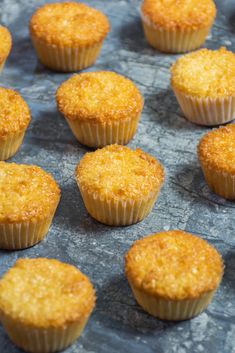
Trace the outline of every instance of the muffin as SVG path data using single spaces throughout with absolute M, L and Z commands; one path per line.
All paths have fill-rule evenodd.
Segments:
M 94 152 L 86 153 L 76 168 L 76 178 L 86 209 L 91 216 L 100 222 L 109 225 L 122 226 L 136 223 L 144 219 L 152 209 L 164 179 L 164 171 L 162 166 L 157 160 L 140 149 L 132 150 L 127 147 L 116 145 L 110 145 Z
M 169 320 L 185 320 L 200 314 L 209 304 L 221 280 L 223 273 L 223 263 L 220 255 L 209 243 L 191 234 L 178 230 L 156 233 L 136 241 L 134 243 L 125 256 L 125 273 L 135 298 L 141 307 L 150 314 L 160 319 Z
M 0 25 L 0 72 L 1 72 L 3 68 L 7 58 L 10 52 L 12 45 L 12 40 L 11 35 L 7 28 Z
M 143 98 L 134 83 L 126 78 L 113 72 L 104 71 L 92 72 L 75 75 L 68 79 L 59 87 L 56 94 L 56 98 L 58 109 L 64 116 L 73 133 L 79 142 L 90 147 L 102 147 L 106 145 L 115 143 L 122 144 L 126 144 L 132 138 L 136 131 L 138 123 L 143 106 Z
M 47 233 L 57 207 L 60 197 L 60 190 L 52 176 L 37 166 L 0 162 L 0 249 L 20 249 L 29 247 L 41 241 Z
M 191 51 L 200 47 L 204 42 L 210 30 L 216 15 L 216 8 L 213 0 L 180 0 L 176 1 L 168 0 L 144 0 L 141 9 L 141 15 L 144 32 L 147 40 L 151 46 L 164 52 L 173 53 L 178 53 Z
M 198 156 L 203 172 L 206 181 L 211 190 L 220 196 L 228 199 L 235 200 L 235 124 L 229 124 L 229 125 L 215 129 L 203 136 L 198 146 Z
M 53 70 L 65 72 L 77 71 L 91 66 L 96 60 L 98 56 L 103 42 L 109 30 L 109 22 L 106 16 L 101 12 L 82 3 L 72 2 L 64 2 L 60 3 L 47 4 L 39 8 L 33 15 L 30 21 L 29 28 L 32 41 L 38 57 L 42 64 Z
M 10 338 L 17 346 L 28 352 L 37 353 L 55 352 L 64 349 L 76 340 L 81 333 L 95 305 L 95 293 L 93 287 L 88 278 L 72 265 L 66 264 L 54 259 L 39 258 L 35 259 L 28 259 L 27 258 L 17 260 L 13 267 L 7 271 L 0 281 L 0 310 L 1 322 Z
M 15 154 L 19 148 L 22 143 L 24 136 L 26 130 L 31 120 L 30 113 L 29 109 L 26 103 L 20 95 L 16 92 L 10 89 L 0 87 L 0 160 L 5 160 L 9 158 Z
M 178 59 L 171 69 L 171 84 L 179 104 L 186 118 L 192 122 L 197 124 L 209 126 L 223 124 L 232 120 L 235 116 L 235 54 L 223 48 L 217 50 L 213 50 L 203 49 L 186 55 Z

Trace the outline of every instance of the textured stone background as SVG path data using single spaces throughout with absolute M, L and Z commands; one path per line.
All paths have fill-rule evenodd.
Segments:
M 62 189 L 62 198 L 52 226 L 46 239 L 34 247 L 26 250 L 13 252 L 0 251 L 0 275 L 4 272 L 20 257 L 53 257 L 77 266 L 90 277 L 97 291 L 97 306 L 81 338 L 65 352 L 72 353 L 153 353 L 179 353 L 192 352 L 235 353 L 235 204 L 217 197 L 209 191 L 203 179 L 196 155 L 196 147 L 199 139 L 208 129 L 192 125 L 183 118 L 169 86 L 169 68 L 177 56 L 162 54 L 151 49 L 144 39 L 138 14 L 139 0 L 91 0 L 85 2 L 107 13 L 112 24 L 112 30 L 105 42 L 101 55 L 94 67 L 88 70 L 113 70 L 130 78 L 137 84 L 145 98 L 145 105 L 137 134 L 128 146 L 133 147 L 140 147 L 156 157 L 164 164 L 166 171 L 166 180 L 153 211 L 142 223 L 124 228 L 113 228 L 102 225 L 91 219 L 84 209 L 74 178 L 74 168 L 87 149 L 79 144 L 72 135 L 64 120 L 55 109 L 54 94 L 58 85 L 70 75 L 49 72 L 38 63 L 29 39 L 27 28 L 29 17 L 36 8 L 45 2 L 41 0 L 0 0 L 0 22 L 8 26 L 13 34 L 13 49 L 0 80 L 1 85 L 14 88 L 20 92 L 29 104 L 32 114 L 32 122 L 20 151 L 12 160 L 21 163 L 30 163 L 37 164 L 53 174 Z M 123 255 L 134 240 L 153 232 L 177 228 L 198 234 L 213 244 L 222 254 L 226 265 L 224 279 L 212 303 L 206 312 L 194 319 L 179 323 L 168 323 L 156 320 L 145 313 L 135 302 L 123 274 Z M 222 45 L 235 50 L 235 7 L 232 0 L 220 0 L 218 4 L 219 10 L 216 22 L 206 43 L 206 47 L 217 48 Z M 1 327 L 0 332 L 0 351 L 6 353 L 15 353 L 20 351 L 8 340 Z

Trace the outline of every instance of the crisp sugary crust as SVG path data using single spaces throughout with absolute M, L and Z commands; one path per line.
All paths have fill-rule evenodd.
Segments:
M 60 195 L 60 189 L 51 175 L 43 170 L 39 167 L 32 165 L 28 165 L 0 162 L 0 223 L 11 223 L 20 222 L 43 218 L 50 216 L 51 212 L 54 211 L 55 207 L 59 201 Z
M 29 110 L 28 106 L 22 97 L 18 93 L 13 90 L 0 87 L 0 138 L 6 138 L 13 133 L 24 131 L 28 126 L 31 119 Z
M 6 273 L 0 281 L 0 311 L 14 320 L 20 323 L 38 328 L 61 327 L 69 323 L 82 321 L 89 316 L 95 304 L 95 292 L 88 278 L 72 265 L 66 264 L 54 259 L 39 258 L 35 259 L 28 259 L 27 258 L 17 260 L 14 266 L 9 270 Z
M 110 145 L 94 152 L 86 153 L 76 168 L 76 178 L 80 188 L 84 188 L 87 192 L 96 193 L 101 197 L 105 197 L 107 199 L 120 199 L 125 200 L 142 198 L 159 189 L 164 179 L 164 170 L 160 163 L 153 157 L 145 153 L 140 149 L 132 150 L 127 147 L 118 145 Z
M 6 27 L 0 26 L 0 64 L 1 64 L 5 61 L 9 54 L 12 46 L 12 40 L 11 35 L 7 28 Z
M 135 242 L 125 256 L 125 270 L 128 281 L 140 290 L 165 299 L 174 300 L 192 299 L 200 297 L 203 294 L 215 290 L 219 284 L 223 273 L 223 263 L 220 255 L 211 245 L 202 239 L 180 230 L 174 230 L 172 231 L 162 232 L 151 235 Z
M 217 170 L 223 172 L 227 173 L 231 175 L 235 175 L 235 124 L 230 124 L 211 131 L 204 135 L 200 142 L 198 146 L 198 156 L 201 163 Z
M 114 72 L 104 71 L 92 72 L 79 74 L 73 76 L 63 83 L 57 90 L 56 97 L 58 108 L 67 118 L 73 120 L 77 119 L 82 121 L 99 122 L 106 122 L 134 117 L 135 119 L 140 113 L 143 106 L 143 99 L 137 88 L 132 81 Z
M 49 44 L 60 45 L 69 47 L 78 46 L 85 46 L 95 44 L 103 41 L 109 30 L 109 22 L 106 16 L 101 12 L 82 3 L 70 2 L 59 3 L 47 4 L 41 7 L 35 12 L 31 18 L 29 26 L 31 35 Z
M 141 9 L 142 15 L 149 21 L 154 25 L 166 29 L 199 29 L 209 27 L 213 23 L 216 13 L 216 8 L 213 0 L 176 0 L 144 0 Z
M 222 47 L 218 50 L 214 50 L 202 49 L 184 56 L 177 60 L 171 69 L 171 83 L 172 87 L 177 89 L 187 95 L 206 98 L 218 98 L 231 96 L 235 96 L 235 54 Z

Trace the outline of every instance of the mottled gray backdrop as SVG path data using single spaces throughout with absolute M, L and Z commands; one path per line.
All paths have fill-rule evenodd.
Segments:
M 164 164 L 166 172 L 166 180 L 152 213 L 142 223 L 124 228 L 113 228 L 102 225 L 91 219 L 85 210 L 74 179 L 74 170 L 77 163 L 88 149 L 80 145 L 72 135 L 67 125 L 56 109 L 54 95 L 59 84 L 71 75 L 50 72 L 38 63 L 30 41 L 27 28 L 29 17 L 37 7 L 43 4 L 44 0 L 0 0 L 0 22 L 9 28 L 13 36 L 13 48 L 4 71 L 0 79 L 1 85 L 17 89 L 31 107 L 32 121 L 21 149 L 12 161 L 37 164 L 54 175 L 62 190 L 62 198 L 52 226 L 46 239 L 39 244 L 27 250 L 11 252 L 0 251 L 0 274 L 4 272 L 20 257 L 53 257 L 78 266 L 93 282 L 97 292 L 97 303 L 96 308 L 81 338 L 65 352 L 70 353 L 181 353 L 190 352 L 235 353 L 235 204 L 218 197 L 209 191 L 205 183 L 197 161 L 196 148 L 199 138 L 210 129 L 192 125 L 183 118 L 169 85 L 169 68 L 177 56 L 162 54 L 150 48 L 144 38 L 139 18 L 138 9 L 140 4 L 139 0 L 86 0 L 88 4 L 105 12 L 111 21 L 112 27 L 96 65 L 88 70 L 113 70 L 130 78 L 137 84 L 145 99 L 145 104 L 137 134 L 128 146 L 134 148 L 138 146 L 155 156 Z M 214 245 L 222 254 L 226 265 L 224 278 L 213 302 L 206 311 L 195 319 L 179 323 L 170 323 L 159 321 L 142 311 L 133 298 L 123 273 L 123 255 L 134 240 L 153 232 L 177 228 L 198 234 Z M 209 49 L 224 46 L 235 51 L 235 5 L 233 0 L 217 1 L 219 9 L 216 22 L 205 44 Z M 5 353 L 15 353 L 20 352 L 9 340 L 1 327 L 0 332 L 0 352 Z

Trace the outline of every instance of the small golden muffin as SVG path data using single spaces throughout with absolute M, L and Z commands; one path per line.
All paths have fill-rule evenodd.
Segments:
M 22 143 L 26 130 L 31 120 L 29 108 L 24 100 L 18 93 L 13 90 L 1 87 L 0 88 L 0 160 L 5 160 L 13 156 L 17 151 Z
M 29 247 L 41 241 L 47 233 L 57 207 L 60 197 L 60 191 L 58 186 L 52 176 L 39 167 L 32 165 L 28 165 L 0 162 L 0 249 L 20 249 Z
M 157 160 L 140 149 L 132 150 L 127 147 L 116 145 L 111 145 L 90 153 L 86 153 L 76 168 L 76 178 L 86 209 L 91 216 L 100 222 L 109 225 L 122 226 L 136 223 L 144 219 L 150 212 L 155 202 L 164 179 L 164 171 L 162 166 Z
M 204 125 L 214 125 L 223 124 L 234 119 L 235 115 L 235 54 L 222 47 L 218 50 L 213 50 L 203 49 L 186 55 L 177 60 L 171 69 L 171 85 L 181 108 L 186 118 L 194 123 Z
M 226 126 L 216 129 L 204 135 L 198 146 L 198 157 L 207 183 L 211 190 L 220 196 L 228 199 L 235 200 L 235 124 L 231 124 Z
M 31 38 L 39 60 L 47 67 L 54 70 L 68 72 L 80 70 L 90 66 L 95 62 L 101 48 L 103 42 L 109 30 L 109 22 L 106 16 L 101 12 L 82 3 L 72 2 L 64 2 L 60 3 L 47 4 L 41 7 L 35 12 L 31 18 L 29 26 Z
M 125 256 L 125 272 L 134 295 L 140 306 L 150 314 L 164 320 L 184 320 L 195 316 L 202 312 L 207 307 L 220 283 L 223 273 L 223 263 L 220 255 L 210 244 L 198 237 L 180 230 L 173 230 L 165 232 L 159 232 L 136 241 L 134 243 Z
M 88 278 L 72 265 L 66 264 L 54 259 L 39 258 L 35 259 L 29 259 L 25 258 L 16 261 L 13 267 L 7 271 L 0 281 L 0 315 L 2 323 L 11 340 L 19 347 L 29 352 L 36 353 L 42 353 L 53 352 L 64 349 L 76 340 L 81 333 L 95 305 L 95 293 L 93 287 Z
M 10 52 L 12 45 L 12 40 L 11 35 L 7 28 L 0 25 L 0 72 L 1 72 L 3 68 L 7 58 Z
M 73 133 L 79 142 L 90 147 L 102 147 L 106 145 L 115 143 L 122 144 L 128 143 L 135 133 L 143 106 L 143 99 L 139 91 L 132 81 L 114 72 L 104 71 L 92 72 L 75 75 L 70 78 L 60 85 L 57 91 L 56 96 L 57 105 L 59 110 L 65 117 Z
M 199 48 L 204 42 L 210 30 L 216 15 L 216 8 L 213 0 L 144 0 L 141 9 L 141 17 L 146 38 L 151 46 L 164 52 L 174 53 L 187 52 Z

